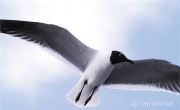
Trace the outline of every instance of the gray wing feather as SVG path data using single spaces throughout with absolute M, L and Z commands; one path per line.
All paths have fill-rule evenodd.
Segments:
M 15 37 L 19 37 L 28 41 L 33 42 L 42 46 L 43 47 L 47 48 L 52 50 L 60 55 L 75 66 L 81 71 L 84 72 L 85 68 L 89 65 L 88 64 L 92 59 L 96 53 L 97 51 L 91 48 L 90 48 L 81 42 L 76 38 L 67 30 L 61 27 L 55 25 L 49 24 L 40 23 L 36 22 L 21 21 L 11 20 L 0 20 L 0 29 L 1 33 L 4 33 L 12 35 Z
M 146 89 L 147 90 L 153 88 L 162 89 L 160 90 L 165 90 L 177 93 L 180 93 L 180 67 L 172 64 L 166 61 L 162 60 L 150 59 L 146 59 L 148 60 L 137 60 L 133 62 L 135 63 L 134 65 L 127 63 L 120 63 L 116 65 L 109 76 L 104 83 L 105 86 L 113 87 L 121 89 L 121 86 L 127 87 L 126 89 L 131 90 L 130 86 L 131 87 L 135 86 L 140 90 Z M 139 89 L 138 86 L 144 87 L 146 88 L 141 88 Z M 147 87 L 145 86 L 149 86 L 149 88 Z

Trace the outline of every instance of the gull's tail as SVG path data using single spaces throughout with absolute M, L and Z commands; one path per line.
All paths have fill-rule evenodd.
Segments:
M 66 96 L 67 100 L 79 107 L 90 107 L 97 106 L 99 103 L 99 94 L 98 90 L 99 91 L 97 87 L 95 88 L 90 87 L 87 83 L 86 86 L 84 83 L 84 86 L 82 82 L 81 84 L 80 82 L 76 84 L 69 92 Z

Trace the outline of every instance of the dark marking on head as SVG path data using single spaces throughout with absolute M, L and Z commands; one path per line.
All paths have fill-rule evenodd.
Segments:
M 127 58 L 126 57 L 122 52 L 116 51 L 112 51 L 110 58 L 111 65 L 112 63 L 114 65 L 121 62 L 128 62 L 132 64 L 133 64 L 135 63 Z

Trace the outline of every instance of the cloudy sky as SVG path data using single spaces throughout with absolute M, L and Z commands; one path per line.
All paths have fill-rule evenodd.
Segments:
M 137 60 L 140 59 L 154 58 L 167 60 L 176 65 L 180 65 L 180 36 L 179 29 L 180 24 L 179 19 L 179 0 L 162 0 L 158 1 L 154 0 L 75 0 L 0 0 L 0 19 L 11 19 L 20 20 L 41 22 L 53 24 L 66 28 L 81 41 L 94 49 L 103 50 L 118 50 L 122 52 L 131 59 Z M 33 44 L 8 35 L 0 34 L 0 88 L 1 92 L 0 99 L 0 110 L 59 110 L 63 109 L 70 110 L 78 110 L 83 108 L 78 108 L 66 100 L 65 96 L 68 92 L 78 81 L 80 77 L 77 71 L 70 68 L 58 60 L 42 50 L 39 46 Z M 152 110 L 156 109 L 161 110 L 175 110 L 180 109 L 180 96 L 174 94 L 163 92 L 135 91 L 113 90 L 114 89 L 100 88 L 100 105 L 94 108 L 85 108 L 89 110 L 122 110 Z M 160 105 L 155 105 L 154 102 L 167 103 Z

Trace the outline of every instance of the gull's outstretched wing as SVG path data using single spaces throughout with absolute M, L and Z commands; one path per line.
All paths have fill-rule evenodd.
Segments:
M 146 59 L 148 60 L 140 60 L 134 61 L 134 65 L 127 63 L 120 63 L 116 65 L 111 73 L 104 83 L 104 86 L 108 86 L 111 88 L 123 89 L 128 90 L 156 90 L 154 91 L 163 90 L 168 91 L 176 93 L 180 93 L 180 67 L 172 64 L 166 61 L 162 60 L 150 59 Z
M 85 45 L 76 38 L 67 30 L 61 27 L 55 25 L 49 24 L 40 23 L 36 22 L 21 21 L 11 20 L 0 20 L 0 32 L 3 33 L 9 34 L 15 37 L 19 37 L 28 41 L 33 42 L 42 46 L 49 50 L 50 50 L 57 55 L 61 56 L 62 57 L 68 61 L 76 67 L 81 71 L 84 72 L 85 69 L 88 65 L 96 53 L 97 51 L 93 49 L 92 49 Z

